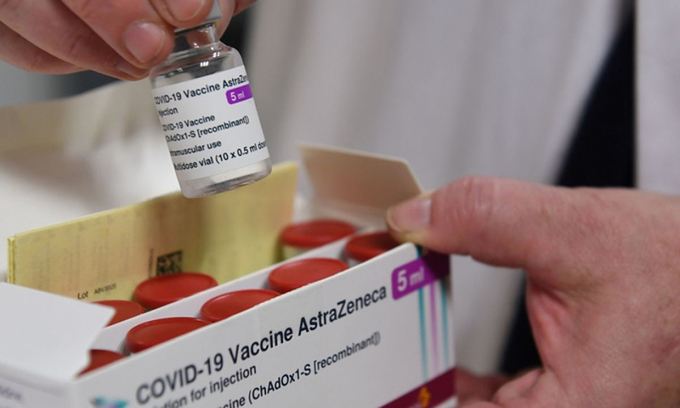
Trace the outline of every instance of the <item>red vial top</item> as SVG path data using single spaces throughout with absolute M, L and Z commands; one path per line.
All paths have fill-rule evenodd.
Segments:
M 212 277 L 208 275 L 194 272 L 185 272 L 176 274 L 163 275 L 148 279 L 140 283 L 136 288 L 134 292 L 134 300 L 138 302 L 147 309 L 153 309 L 161 307 L 207 289 L 217 286 L 216 280 Z
M 359 262 L 363 262 L 388 251 L 398 246 L 400 244 L 392 239 L 388 232 L 384 231 L 382 232 L 370 233 L 357 236 L 349 240 L 345 248 L 346 256 Z
M 309 284 L 326 278 L 350 268 L 346 263 L 340 260 L 329 258 L 311 258 L 286 263 L 273 270 L 269 275 L 268 279 L 271 286 L 282 293 L 288 292 Z
M 126 349 L 132 353 L 136 353 L 147 349 L 190 332 L 197 329 L 207 326 L 211 323 L 202 319 L 187 317 L 173 317 L 150 321 L 137 325 L 126 334 Z
M 279 293 L 269 290 L 255 289 L 253 290 L 245 290 L 235 291 L 223 294 L 211 299 L 205 303 L 201 309 L 201 314 L 204 319 L 212 322 L 216 322 L 230 317 L 246 310 L 259 304 L 279 296 Z
M 113 325 L 120 322 L 139 315 L 145 312 L 144 308 L 139 304 L 135 302 L 131 301 L 123 300 L 107 300 L 103 301 L 98 301 L 93 303 L 115 308 L 115 313 L 108 325 L 109 326 Z
M 121 359 L 125 358 L 125 356 L 119 353 L 107 350 L 92 349 L 94 350 L 90 350 L 90 363 L 88 367 L 81 371 L 79 375 L 82 375 L 100 368 Z
M 352 234 L 356 231 L 351 224 L 341 221 L 329 219 L 320 219 L 311 221 L 298 223 L 287 226 L 280 234 L 280 240 L 282 244 L 300 248 L 314 248 L 322 246 Z

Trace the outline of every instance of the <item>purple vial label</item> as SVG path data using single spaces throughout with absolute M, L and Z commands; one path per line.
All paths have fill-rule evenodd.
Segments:
M 229 90 L 225 93 L 229 104 L 233 105 L 250 99 L 252 98 L 252 94 L 251 89 L 249 84 Z
M 448 275 L 449 273 L 449 256 L 431 252 L 426 255 L 402 266 L 394 270 L 391 277 L 393 298 L 397 300 Z

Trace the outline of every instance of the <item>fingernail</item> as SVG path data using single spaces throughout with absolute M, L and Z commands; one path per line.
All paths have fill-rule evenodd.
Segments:
M 131 77 L 135 78 L 140 79 L 148 75 L 148 70 L 136 67 L 125 60 L 119 60 L 116 64 L 116 69 L 122 73 Z
M 390 208 L 387 214 L 387 223 L 391 229 L 399 233 L 410 233 L 420 231 L 428 227 L 430 223 L 431 215 L 431 197 L 427 196 L 414 199 L 408 201 Z
M 166 0 L 166 4 L 169 11 L 172 16 L 179 21 L 187 21 L 193 19 L 201 10 L 206 0 Z
M 141 63 L 146 63 L 156 58 L 162 49 L 167 37 L 166 31 L 161 27 L 155 24 L 147 22 L 135 23 L 128 27 L 124 34 L 124 41 L 125 45 L 132 55 Z

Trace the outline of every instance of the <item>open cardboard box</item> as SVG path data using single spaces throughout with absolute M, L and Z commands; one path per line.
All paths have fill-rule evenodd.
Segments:
M 249 238 L 265 237 L 266 244 L 257 246 L 259 257 L 237 269 L 239 277 L 226 274 L 234 248 L 244 244 L 215 232 L 199 236 L 193 228 L 169 245 L 166 241 L 173 231 L 163 220 L 182 223 L 199 218 L 206 228 L 220 223 L 219 201 L 207 205 L 189 204 L 177 194 L 16 237 L 10 243 L 10 277 L 18 282 L 25 268 L 36 267 L 53 278 L 67 276 L 75 265 L 103 263 L 102 256 L 119 266 L 139 269 L 141 273 L 116 276 L 123 281 L 105 294 L 130 297 L 132 287 L 153 269 L 149 251 L 160 245 L 165 252 L 179 246 L 190 253 L 189 266 L 206 266 L 205 256 L 216 271 L 220 286 L 104 329 L 111 316 L 111 309 L 14 285 L 0 283 L 0 320 L 5 337 L 0 353 L 0 407 L 152 407 L 156 408 L 197 407 L 448 407 L 455 406 L 452 308 L 449 257 L 433 253 L 423 253 L 412 244 L 404 244 L 389 252 L 332 277 L 281 296 L 235 316 L 137 354 L 80 377 L 76 375 L 86 366 L 89 348 L 121 350 L 127 330 L 142 322 L 168 316 L 198 316 L 201 304 L 218 294 L 244 288 L 263 288 L 274 265 L 249 274 L 245 269 L 277 258 L 277 248 L 273 243 L 283 221 L 290 222 L 292 203 L 289 185 L 290 164 L 283 164 L 265 181 L 222 196 L 226 201 L 231 193 L 249 195 L 242 203 L 278 203 L 267 207 L 267 223 L 257 223 L 259 232 L 235 231 Z M 365 228 L 382 226 L 386 207 L 421 193 L 409 166 L 404 161 L 331 149 L 307 146 L 302 149 L 302 157 L 314 191 L 308 215 L 338 217 Z M 79 245 L 91 245 L 87 240 L 105 233 L 118 235 L 106 243 L 127 244 L 125 251 L 105 245 L 93 256 L 70 254 L 65 261 L 54 248 L 69 249 L 59 238 L 79 239 Z M 345 240 L 303 254 L 299 258 L 324 256 L 341 258 Z M 248 228 L 247 210 L 245 216 L 240 228 Z M 79 290 L 62 294 L 78 298 Z M 162 209 L 164 217 L 151 216 Z

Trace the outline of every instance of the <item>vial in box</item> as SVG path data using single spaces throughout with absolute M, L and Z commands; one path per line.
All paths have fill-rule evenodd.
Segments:
M 238 51 L 220 42 L 217 34 L 216 23 L 222 16 L 216 1 L 210 14 L 200 26 L 175 32 L 175 47 L 166 61 L 152 70 L 150 76 L 155 104 L 183 195 L 192 198 L 215 194 L 249 184 L 266 177 L 271 171 L 271 162 L 243 61 Z
M 343 238 L 354 233 L 356 229 L 350 224 L 339 220 L 329 219 L 317 219 L 288 225 L 280 234 L 279 240 L 282 245 L 283 255 L 284 259 L 288 259 L 298 255 L 310 249 L 317 248 Z

